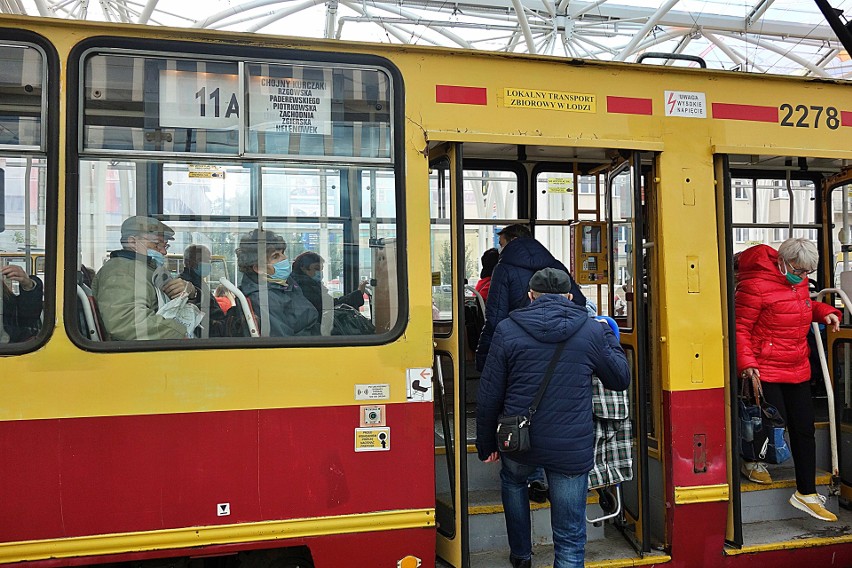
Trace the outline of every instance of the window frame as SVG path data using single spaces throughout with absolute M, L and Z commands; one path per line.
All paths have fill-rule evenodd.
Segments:
M 37 147 L 31 145 L 23 146 L 2 145 L 0 156 L 21 158 L 37 157 L 45 160 L 45 224 L 43 293 L 42 316 L 42 326 L 36 336 L 24 342 L 0 344 L 0 356 L 11 356 L 27 354 L 41 348 L 52 336 L 56 319 L 56 285 L 57 245 L 59 170 L 59 104 L 60 98 L 59 89 L 61 69 L 57 49 L 44 37 L 28 30 L 1 27 L 0 32 L 0 43 L 29 46 L 37 49 L 43 57 L 42 80 L 42 104 L 41 145 Z
M 91 53 L 118 53 L 139 57 L 155 55 L 170 58 L 222 61 L 228 59 L 245 62 L 290 63 L 304 63 L 319 66 L 355 66 L 385 71 L 389 79 L 393 109 L 391 113 L 391 158 L 378 163 L 373 159 L 333 156 L 320 160 L 313 156 L 300 159 L 294 156 L 269 155 L 265 156 L 139 152 L 120 156 L 127 161 L 145 160 L 183 163 L 236 162 L 253 166 L 305 166 L 307 162 L 323 167 L 368 168 L 372 166 L 393 171 L 395 187 L 396 241 L 398 251 L 406 251 L 407 211 L 405 198 L 404 139 L 404 87 L 401 73 L 395 65 L 387 59 L 370 54 L 327 52 L 215 43 L 175 41 L 161 41 L 139 38 L 103 36 L 86 39 L 76 45 L 69 54 L 67 84 L 74 86 L 68 89 L 68 138 L 77 142 L 67 144 L 66 155 L 69 164 L 74 164 L 65 181 L 67 200 L 66 242 L 76 244 L 66 248 L 64 263 L 66 274 L 74 274 L 77 270 L 77 251 L 79 219 L 79 163 L 84 160 L 119 157 L 115 151 L 83 151 L 83 116 L 85 65 Z M 185 350 L 244 347 L 273 348 L 360 346 L 389 344 L 402 336 L 409 319 L 408 269 L 407 254 L 397 254 L 395 266 L 398 310 L 396 320 L 389 331 L 366 336 L 259 337 L 196 338 L 191 341 L 151 340 L 92 342 L 82 335 L 76 326 L 76 292 L 67 281 L 64 291 L 66 331 L 73 343 L 82 349 L 95 352 Z M 360 222 L 369 222 L 369 217 L 361 216 Z

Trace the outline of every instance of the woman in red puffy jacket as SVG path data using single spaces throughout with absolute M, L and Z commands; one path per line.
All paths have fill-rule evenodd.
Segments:
M 815 271 L 818 264 L 818 252 L 814 243 L 802 238 L 792 238 L 783 242 L 777 251 L 766 245 L 756 245 L 739 254 L 735 300 L 736 316 L 737 369 L 743 380 L 759 379 L 766 401 L 777 408 L 786 421 L 795 468 L 797 490 L 789 500 L 793 506 L 821 520 L 836 521 L 836 516 L 824 508 L 825 498 L 815 492 L 816 461 L 814 415 L 810 385 L 809 350 L 807 336 L 811 322 L 824 323 L 839 330 L 840 312 L 827 304 L 810 300 L 807 275 Z M 767 484 L 772 482 L 764 463 L 745 461 L 741 472 L 753 482 Z

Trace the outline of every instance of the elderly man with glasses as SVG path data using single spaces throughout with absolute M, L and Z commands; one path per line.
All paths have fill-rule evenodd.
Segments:
M 136 340 L 179 339 L 187 337 L 187 330 L 183 323 L 157 315 L 160 302 L 157 287 L 171 300 L 185 293 L 191 300 L 199 292 L 192 284 L 179 278 L 169 278 L 168 272 L 163 268 L 169 240 L 173 238 L 175 231 L 155 218 L 134 215 L 121 224 L 121 243 L 123 248 L 112 252 L 109 259 L 95 277 L 92 287 L 107 334 L 111 340 Z

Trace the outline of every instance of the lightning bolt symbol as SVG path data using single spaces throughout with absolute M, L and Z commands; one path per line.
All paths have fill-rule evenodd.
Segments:
M 673 113 L 673 110 L 676 103 L 675 97 L 675 93 L 670 93 L 669 98 L 667 104 L 670 106 L 669 111 L 670 114 Z

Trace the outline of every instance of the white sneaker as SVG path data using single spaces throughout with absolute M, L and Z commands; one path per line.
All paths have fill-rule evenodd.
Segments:
M 824 505 L 826 498 L 822 495 L 817 493 L 808 495 L 803 495 L 796 491 L 791 497 L 789 501 L 794 507 L 807 513 L 817 519 L 830 522 L 836 521 L 837 517 L 831 512 L 825 509 Z

